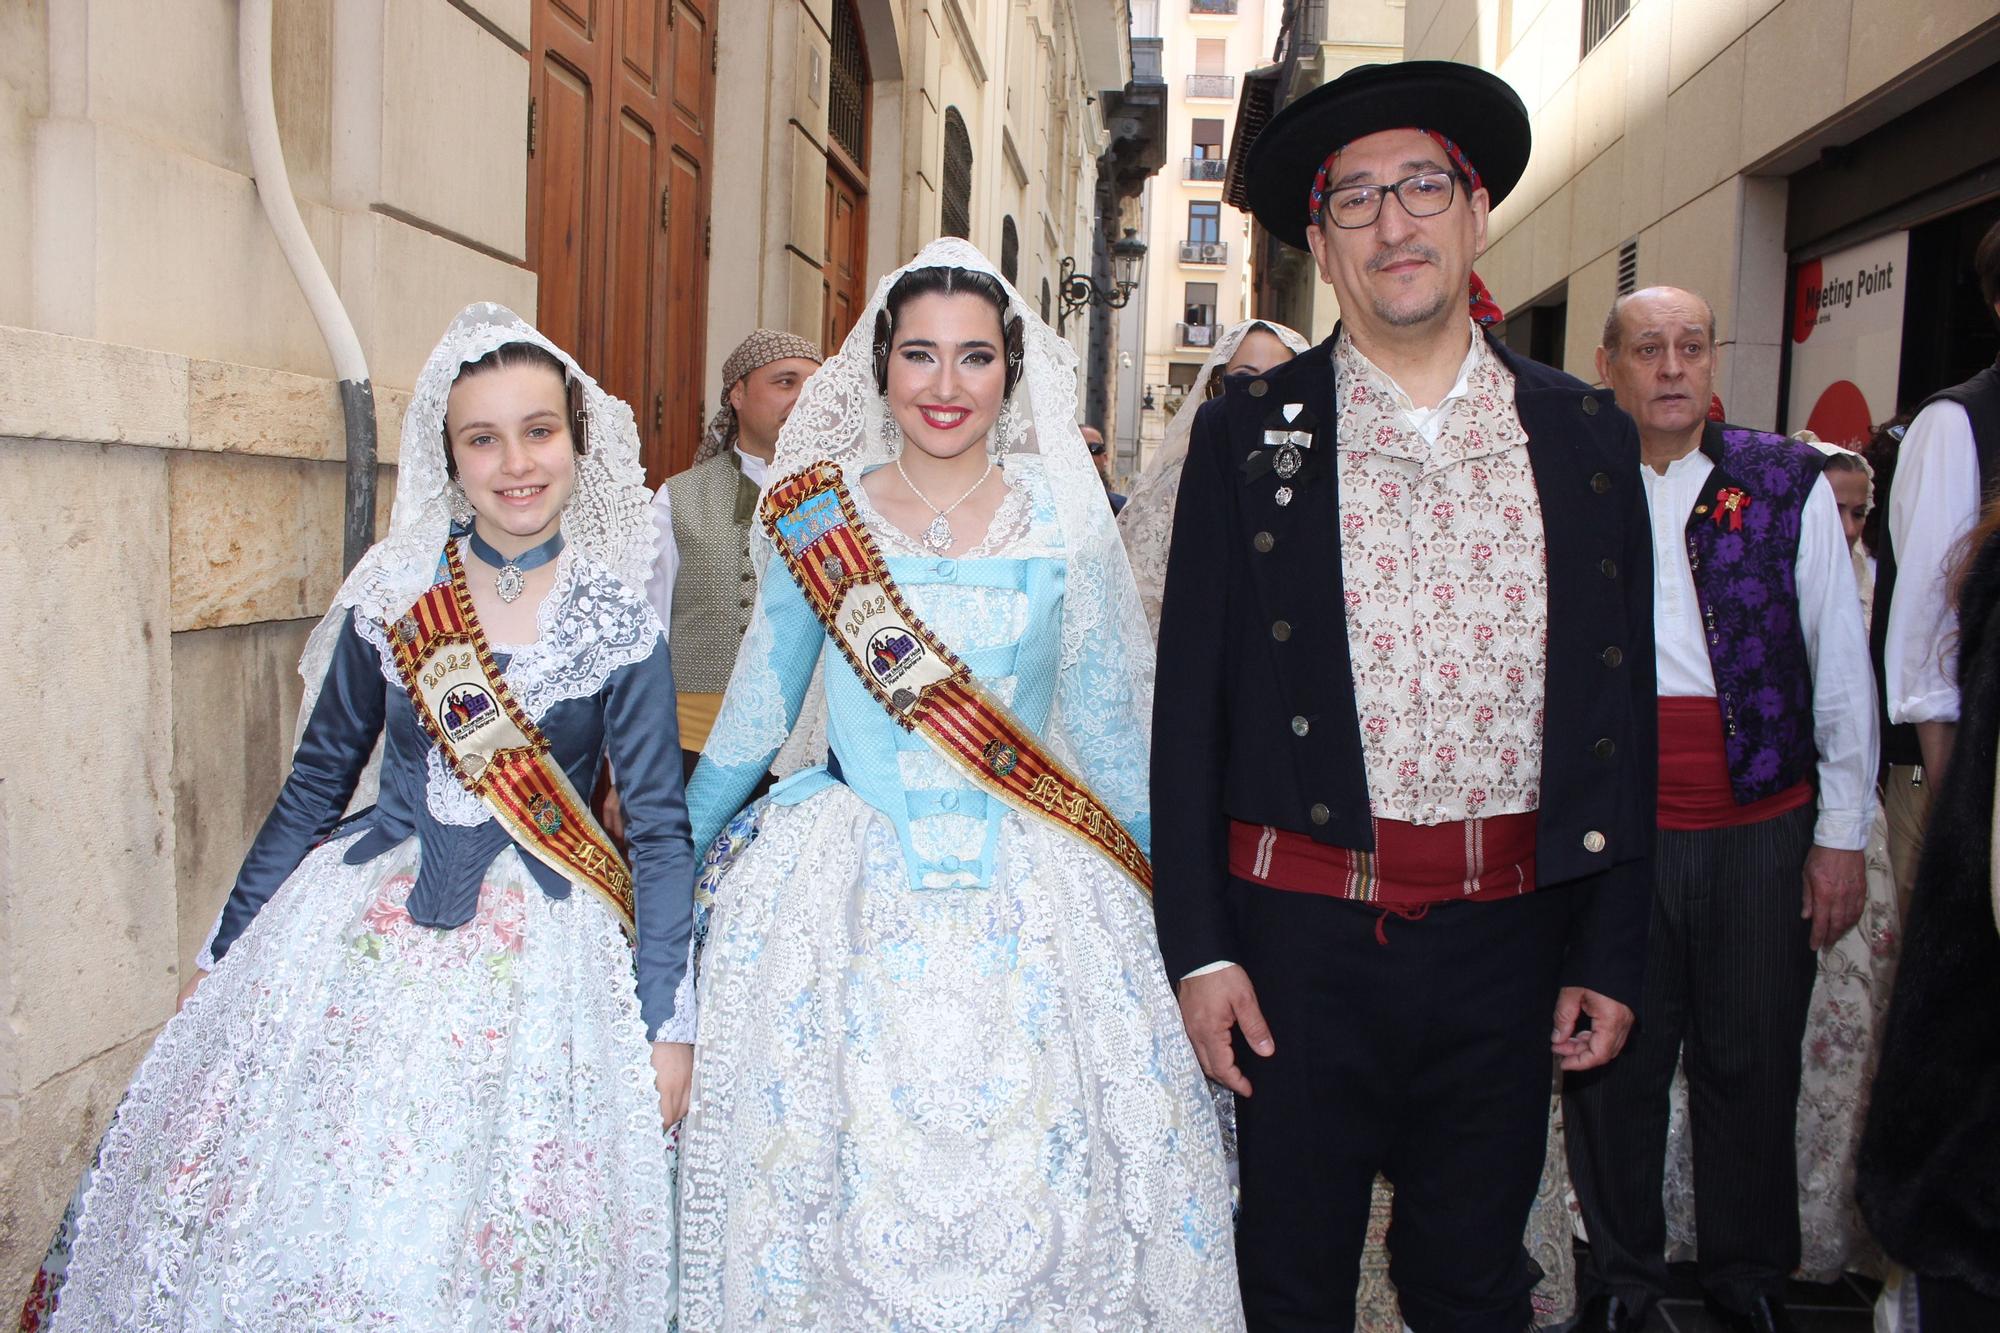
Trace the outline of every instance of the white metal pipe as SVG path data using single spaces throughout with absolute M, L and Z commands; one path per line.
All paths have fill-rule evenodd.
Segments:
M 350 319 L 306 229 L 291 190 L 276 119 L 271 68 L 273 0 L 240 0 L 238 58 L 240 94 L 255 181 L 261 206 L 321 332 L 339 379 L 361 384 L 369 378 L 364 354 Z

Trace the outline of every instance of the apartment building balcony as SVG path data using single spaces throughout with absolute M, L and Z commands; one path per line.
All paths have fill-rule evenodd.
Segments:
M 1238 11 L 1238 0 L 1189 0 L 1188 12 L 1192 14 L 1207 15 L 1234 16 Z
M 1225 158 L 1216 157 L 1204 158 L 1184 158 L 1184 180 L 1191 182 L 1220 183 L 1225 180 L 1227 173 L 1227 163 Z
M 1193 98 L 1222 98 L 1233 99 L 1235 95 L 1235 76 L 1230 74 L 1205 74 L 1197 73 L 1187 75 L 1186 96 Z
M 1215 324 L 1193 324 L 1182 322 L 1176 324 L 1176 328 L 1179 345 L 1196 348 L 1211 348 L 1215 346 L 1220 326 Z
M 1209 241 L 1183 240 L 1180 245 L 1179 257 L 1181 264 L 1189 265 L 1226 266 L 1229 259 L 1229 243 L 1224 241 Z

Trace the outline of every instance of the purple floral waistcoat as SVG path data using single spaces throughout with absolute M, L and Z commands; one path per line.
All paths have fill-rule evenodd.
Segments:
M 1774 434 L 1710 423 L 1700 447 L 1715 465 L 1686 524 L 1686 542 L 1724 725 L 1727 758 L 1735 802 L 1744 806 L 1788 789 L 1809 776 L 1815 767 L 1812 674 L 1799 618 L 1796 573 L 1801 518 L 1806 499 L 1824 467 L 1824 456 L 1810 446 Z

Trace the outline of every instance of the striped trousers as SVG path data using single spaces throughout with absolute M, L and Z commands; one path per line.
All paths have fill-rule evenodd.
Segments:
M 1589 1259 L 1578 1279 L 1580 1300 L 1608 1291 L 1634 1309 L 1649 1305 L 1667 1289 L 1663 1179 L 1670 1087 L 1677 1063 L 1684 1063 L 1689 1085 L 1699 1269 L 1704 1290 L 1724 1307 L 1742 1312 L 1761 1294 L 1778 1299 L 1800 1256 L 1794 1135 L 1801 1076 L 1801 1045 L 1816 968 L 1808 921 L 1801 918 L 1804 868 L 1817 808 L 1812 804 L 1744 827 L 1690 832 L 1662 830 L 1656 834 L 1654 904 L 1643 991 L 1633 1034 L 1623 1052 L 1605 1067 L 1565 1079 L 1565 1118 L 1570 1166 L 1590 1241 Z

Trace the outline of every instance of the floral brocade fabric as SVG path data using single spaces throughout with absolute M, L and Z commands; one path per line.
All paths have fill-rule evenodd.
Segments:
M 673 1173 L 622 932 L 593 895 L 547 899 L 511 850 L 492 863 L 473 922 L 446 932 L 416 925 L 404 911 L 418 852 L 414 839 L 367 864 L 343 865 L 339 840 L 311 854 L 154 1044 L 105 1139 L 87 1192 L 54 1327 L 69 1330 L 253 1329 L 274 1333 L 343 1327 L 410 1330 L 671 1328 L 674 1316 Z
M 1334 349 L 1339 385 L 1338 455 L 1342 566 L 1355 698 L 1374 816 L 1425 825 L 1530 811 L 1539 807 L 1547 622 L 1547 576 L 1540 502 L 1514 402 L 1514 380 L 1482 338 L 1475 337 L 1465 394 L 1446 402 L 1435 440 L 1428 440 L 1405 421 L 1408 399 L 1343 336 Z

